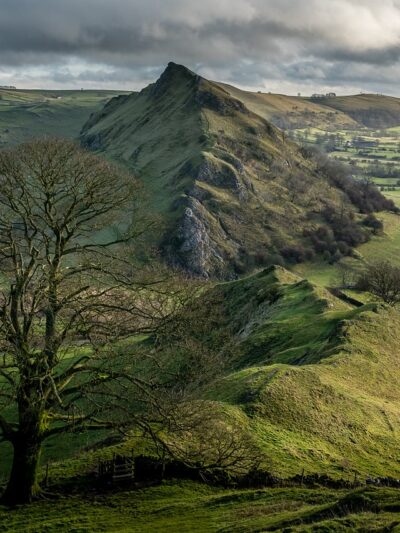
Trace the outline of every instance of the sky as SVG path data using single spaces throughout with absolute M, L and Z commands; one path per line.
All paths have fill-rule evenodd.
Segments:
M 400 0 L 0 0 L 0 85 L 14 85 L 20 88 L 93 88 L 138 90 L 156 79 L 170 60 L 182 64 L 208 78 L 233 84 L 243 88 L 291 94 L 333 91 L 342 94 L 376 92 L 400 96 Z

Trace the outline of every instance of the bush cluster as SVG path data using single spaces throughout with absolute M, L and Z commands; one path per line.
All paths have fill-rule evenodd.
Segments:
M 352 175 L 354 171 L 349 166 L 335 160 L 329 158 L 315 147 L 307 147 L 302 149 L 303 156 L 316 162 L 317 172 L 324 175 L 330 183 L 344 192 L 353 205 L 357 207 L 361 213 L 367 214 L 378 211 L 386 210 L 395 212 L 399 211 L 392 200 L 387 199 L 370 180 L 353 179 Z
M 344 256 L 351 255 L 352 248 L 369 240 L 369 232 L 354 220 L 354 216 L 350 213 L 343 212 L 339 213 L 335 211 L 332 207 L 326 207 L 322 214 L 328 225 L 319 227 L 315 230 L 311 231 L 305 231 L 304 235 L 309 238 L 315 251 L 323 256 L 325 260 L 331 263 L 337 262 Z M 371 217 L 368 222 L 373 223 Z
M 310 248 L 305 247 L 301 245 L 292 245 L 290 246 L 286 246 L 282 248 L 280 254 L 288 263 L 292 264 L 296 264 L 301 263 L 308 260 L 312 260 L 315 256 L 315 252 Z

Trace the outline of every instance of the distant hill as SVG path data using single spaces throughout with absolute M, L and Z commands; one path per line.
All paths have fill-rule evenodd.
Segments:
M 92 113 L 100 109 L 111 98 L 123 92 L 121 91 L 86 90 L 82 91 L 40 90 L 0 89 L 0 148 L 9 145 L 15 144 L 29 140 L 35 137 L 50 136 L 73 138 L 77 138 L 82 126 Z
M 230 85 L 219 83 L 220 86 L 227 90 L 230 94 L 244 103 L 249 109 L 270 121 L 277 126 L 284 129 L 296 129 L 314 127 L 325 130 L 350 129 L 357 129 L 364 127 L 379 129 L 384 129 L 400 125 L 400 98 L 371 94 L 363 94 L 351 96 L 323 97 L 313 98 L 297 97 L 268 93 L 244 91 Z
M 138 93 L 113 99 L 84 125 L 81 138 L 84 145 L 122 162 L 141 178 L 145 184 L 152 209 L 160 215 L 165 225 L 164 237 L 158 244 L 169 261 L 196 275 L 229 278 L 250 270 L 256 266 L 285 261 L 302 261 L 317 251 L 322 253 L 321 239 L 330 242 L 324 255 L 348 253 L 349 247 L 368 238 L 358 222 L 357 192 L 348 194 L 345 176 L 338 181 L 320 168 L 320 163 L 309 157 L 266 119 L 255 113 L 217 84 L 204 79 L 182 66 L 170 63 L 158 81 Z M 332 227 L 343 209 L 347 216 L 337 224 L 341 227 L 339 236 Z M 322 234 L 317 239 L 311 238 L 318 231 Z
M 382 129 L 398 126 L 400 125 L 400 99 L 398 98 L 381 95 L 369 94 L 362 94 L 353 96 L 345 96 L 330 98 L 319 98 L 316 100 L 310 100 L 314 103 L 334 109 L 349 116 L 358 123 L 369 128 Z
M 315 127 L 328 130 L 333 129 L 354 129 L 359 127 L 358 123 L 346 113 L 333 108 L 333 106 L 320 105 L 319 99 L 313 101 L 309 99 L 301 97 L 288 96 L 279 94 L 244 91 L 230 85 L 219 83 L 218 84 L 233 96 L 241 101 L 252 111 L 270 121 L 278 127 L 282 129 L 294 129 L 310 127 Z

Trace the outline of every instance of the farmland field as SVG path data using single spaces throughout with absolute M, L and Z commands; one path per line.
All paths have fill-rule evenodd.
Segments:
M 344 163 L 351 165 L 357 176 L 370 178 L 381 187 L 398 187 L 400 183 L 400 133 L 397 128 L 378 130 L 362 129 L 358 130 L 340 129 L 333 131 L 326 131 L 316 128 L 308 128 L 290 131 L 290 136 L 296 141 L 302 144 L 314 144 L 329 152 L 330 156 Z

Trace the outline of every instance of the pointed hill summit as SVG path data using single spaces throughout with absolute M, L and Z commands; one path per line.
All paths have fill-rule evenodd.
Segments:
M 114 98 L 102 110 L 91 117 L 82 130 L 81 139 L 84 145 L 123 163 L 143 181 L 152 210 L 163 219 L 164 232 L 157 245 L 168 262 L 198 276 L 229 279 L 263 265 L 287 262 L 299 262 L 321 253 L 333 260 L 351 251 L 352 247 L 368 239 L 369 230 L 362 221 L 370 211 L 393 207 L 377 190 L 352 181 L 335 165 L 302 149 L 287 139 L 285 134 L 246 106 L 221 86 L 203 78 L 181 65 L 170 63 L 158 81 L 139 92 Z

